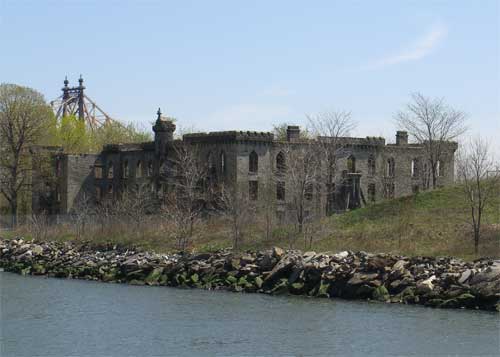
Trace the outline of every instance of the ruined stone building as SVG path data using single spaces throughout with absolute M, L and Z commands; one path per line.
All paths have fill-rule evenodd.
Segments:
M 70 154 L 55 150 L 52 154 L 55 176 L 54 184 L 38 185 L 38 191 L 34 192 L 32 205 L 35 212 L 46 211 L 57 214 L 70 214 L 82 197 L 89 198 L 96 204 L 105 200 L 114 200 L 125 190 L 142 185 L 148 185 L 155 193 L 161 193 L 174 177 L 169 177 L 168 162 L 175 153 L 175 146 L 180 144 L 196 146 L 204 164 L 208 167 L 207 173 L 220 182 L 235 185 L 246 194 L 249 201 L 262 202 L 275 205 L 276 214 L 282 218 L 290 214 L 289 210 L 291 198 L 287 190 L 287 171 L 277 179 L 275 174 L 287 166 L 287 158 L 283 148 L 301 144 L 299 126 L 288 126 L 286 141 L 277 140 L 272 133 L 264 132 L 232 131 L 186 134 L 180 139 L 174 139 L 175 124 L 161 116 L 160 111 L 153 127 L 154 141 L 145 143 L 106 145 L 99 154 Z M 342 138 L 344 149 L 338 160 L 336 173 L 332 181 L 333 189 L 330 195 L 320 184 L 309 187 L 306 197 L 309 212 L 324 215 L 362 206 L 380 200 L 408 195 L 428 187 L 424 173 L 427 169 L 423 146 L 409 143 L 407 132 L 397 131 L 395 144 L 386 144 L 385 139 L 372 137 L 358 138 Z M 446 149 L 438 165 L 438 184 L 442 186 L 454 183 L 454 153 L 458 144 L 446 142 Z

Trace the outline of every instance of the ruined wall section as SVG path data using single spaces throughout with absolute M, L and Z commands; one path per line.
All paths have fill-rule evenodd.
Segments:
M 66 154 L 59 157 L 61 168 L 61 175 L 59 175 L 56 195 L 59 206 L 59 213 L 64 214 L 71 213 L 73 209 L 77 207 L 78 202 L 83 202 L 85 199 L 90 200 L 95 200 L 95 191 L 94 168 L 99 159 L 100 155 L 90 154 Z
M 154 151 L 154 143 L 131 144 L 107 145 L 101 154 L 102 170 L 102 177 L 96 180 L 96 185 L 102 193 L 101 199 L 111 199 L 116 198 L 116 195 L 128 189 L 132 189 L 137 188 L 142 185 L 153 185 L 153 189 L 155 182 L 154 178 L 159 171 L 160 162 L 156 159 Z

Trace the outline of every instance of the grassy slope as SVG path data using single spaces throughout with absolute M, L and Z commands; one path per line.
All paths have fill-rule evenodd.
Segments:
M 471 227 L 469 223 L 470 215 L 460 186 L 452 186 L 411 196 L 378 203 L 340 215 L 325 218 L 312 234 L 312 245 L 306 244 L 303 237 L 289 238 L 283 230 L 276 229 L 272 240 L 264 240 L 262 230 L 257 225 L 247 230 L 242 249 L 259 249 L 274 245 L 319 251 L 361 250 L 372 252 L 389 252 L 410 255 L 448 255 L 471 259 L 475 259 Z M 500 197 L 495 197 L 485 214 L 482 227 L 482 236 L 479 247 L 479 256 L 500 257 Z M 214 227 L 209 226 L 195 244 L 197 250 L 207 250 L 230 246 L 231 241 L 228 228 Z
M 470 215 L 460 186 L 453 186 L 433 191 L 422 193 L 414 197 L 406 197 L 390 201 L 386 201 L 376 204 L 335 217 L 325 223 L 325 230 L 333 232 L 315 244 L 318 250 L 332 250 L 347 249 L 372 251 L 397 252 L 412 255 L 452 255 L 470 259 L 474 258 L 473 249 L 473 240 L 469 223 Z M 484 256 L 500 256 L 500 197 L 494 197 L 492 204 L 485 213 L 479 255 Z

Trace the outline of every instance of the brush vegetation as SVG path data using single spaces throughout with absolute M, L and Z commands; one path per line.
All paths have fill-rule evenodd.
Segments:
M 470 223 L 470 213 L 464 197 L 462 186 L 456 185 L 393 200 L 382 201 L 359 209 L 325 218 L 318 222 L 306 226 L 303 232 L 299 234 L 294 226 L 273 224 L 271 234 L 267 236 L 263 218 L 256 215 L 242 227 L 240 250 L 249 250 L 264 249 L 274 246 L 319 251 L 340 251 L 344 250 L 391 253 L 409 255 L 439 256 L 443 255 L 460 257 L 469 260 L 481 257 L 500 257 L 500 198 L 497 193 L 485 210 L 478 255 L 474 254 L 473 232 Z M 75 228 L 73 224 L 62 224 L 44 227 L 39 225 L 20 226 L 16 231 L 4 232 L 7 237 L 20 236 L 42 240 L 78 240 L 97 245 L 109 243 L 159 252 L 170 252 L 178 250 L 173 230 L 168 221 L 160 216 L 148 216 L 133 222 L 133 228 L 129 219 L 117 220 L 112 223 L 86 222 L 86 228 L 79 227 Z M 219 216 L 205 219 L 196 225 L 193 239 L 187 249 L 193 251 L 211 251 L 232 246 L 233 238 L 228 218 Z

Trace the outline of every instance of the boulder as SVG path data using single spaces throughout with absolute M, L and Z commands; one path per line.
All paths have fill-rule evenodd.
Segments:
M 469 278 L 471 278 L 472 274 L 472 270 L 470 269 L 468 269 L 463 272 L 458 280 L 459 285 L 460 284 L 462 284 L 466 283 Z
M 434 284 L 432 283 L 436 278 L 434 275 L 429 278 L 418 282 L 417 281 L 416 288 L 417 292 L 420 294 L 426 294 L 432 292 L 434 289 Z
M 368 283 L 370 283 L 378 277 L 378 273 L 367 273 L 369 274 L 363 273 L 354 273 L 352 277 L 348 280 L 347 284 L 350 285 L 358 285 Z
M 293 254 L 290 253 L 284 256 L 283 256 L 281 260 L 277 263 L 266 278 L 265 281 L 274 281 L 279 279 L 286 275 L 291 269 L 294 265 L 296 261 L 297 257 Z
M 386 287 L 382 285 L 377 287 L 373 290 L 372 297 L 374 300 L 383 301 L 388 301 L 390 297 L 388 290 L 385 288 Z
M 287 252 L 281 248 L 277 247 L 273 247 L 272 249 L 272 253 L 273 257 L 277 258 L 281 258 Z

